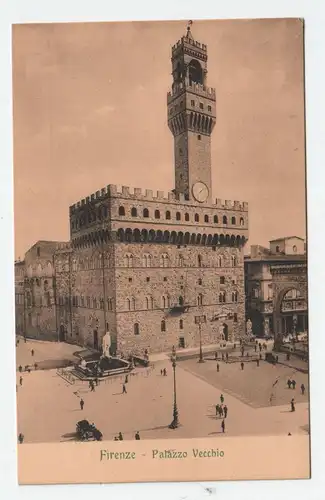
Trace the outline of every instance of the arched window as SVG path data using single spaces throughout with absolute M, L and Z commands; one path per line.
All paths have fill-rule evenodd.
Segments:
M 276 252 L 279 253 L 280 251 L 280 247 L 278 246 L 276 246 Z
M 75 271 L 73 272 L 77 271 L 77 264 L 76 259 L 73 259 L 72 264 L 72 271 Z
M 189 214 L 187 213 L 185 213 L 185 221 L 189 221 Z
M 224 215 L 223 218 L 223 224 L 227 224 L 228 223 L 227 218 L 228 217 Z
M 231 219 L 231 222 L 234 226 L 236 223 L 236 217 L 233 216 Z
M 143 267 L 147 267 L 147 268 L 151 267 L 151 265 L 152 259 L 150 254 L 144 254 L 143 259 Z
M 198 267 L 202 267 L 202 256 L 200 255 L 198 255 L 197 259 Z
M 93 298 L 93 308 L 96 309 L 97 309 L 97 299 L 95 298 Z
M 165 332 L 166 330 L 166 324 L 165 320 L 162 320 L 161 323 L 161 332 Z
M 134 310 L 136 309 L 136 301 L 134 297 L 132 297 L 131 300 L 131 309 Z
M 181 320 L 183 319 L 179 320 L 179 327 L 182 331 L 183 327 L 183 320 Z
M 168 254 L 165 253 L 161 255 L 161 267 L 168 267 L 169 261 Z
M 232 267 L 236 267 L 237 265 L 237 260 L 235 256 L 233 256 L 232 255 L 231 260 Z
M 199 215 L 196 213 L 194 217 L 195 221 L 195 222 L 199 222 Z
M 159 210 L 155 210 L 155 217 L 156 219 L 160 219 L 160 211 Z
M 143 211 L 143 216 L 144 218 L 148 218 L 149 216 L 149 210 L 146 208 L 144 208 Z
M 226 301 L 226 295 L 225 291 L 221 291 L 223 292 L 220 292 L 219 297 L 219 302 L 221 303 L 225 303 Z
M 146 309 L 153 309 L 153 298 L 152 296 L 148 296 L 147 298 L 146 296 Z
M 180 296 L 178 300 L 179 304 L 179 306 L 183 306 L 184 304 L 184 300 L 182 296 Z
M 124 260 L 124 267 L 133 267 L 133 258 L 132 254 L 129 253 L 125 255 Z
M 180 212 L 176 212 L 176 220 L 179 221 L 181 220 L 181 213 Z
M 197 304 L 198 306 L 202 306 L 203 304 L 203 295 L 200 293 L 197 298 Z
M 139 335 L 139 323 L 134 323 L 134 335 Z
M 166 211 L 166 216 L 165 214 L 166 219 L 170 220 L 171 219 L 171 215 L 170 211 Z
M 125 210 L 124 206 L 120 206 L 119 209 L 119 215 L 121 216 L 125 216 Z
M 220 284 L 225 284 L 225 277 L 224 276 L 220 276 Z
M 204 222 L 208 223 L 209 221 L 209 217 L 210 216 L 206 215 L 204 217 Z
M 130 311 L 131 309 L 131 302 L 129 298 L 127 298 L 126 301 L 126 309 Z
M 214 215 L 214 223 L 217 224 L 218 224 L 219 220 L 218 222 L 218 216 L 216 215 Z
M 240 219 L 240 225 L 243 226 L 244 226 L 244 219 L 242 216 Z
M 237 302 L 238 300 L 238 295 L 237 291 L 235 292 L 233 292 L 232 295 L 232 300 L 233 302 Z

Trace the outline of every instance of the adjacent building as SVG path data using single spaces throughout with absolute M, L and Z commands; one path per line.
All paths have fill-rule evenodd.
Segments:
M 170 349 L 172 345 L 183 347 L 197 346 L 200 342 L 208 344 L 240 338 L 245 330 L 244 247 L 248 237 L 248 207 L 246 202 L 212 199 L 211 138 L 216 119 L 216 90 L 207 86 L 207 46 L 194 40 L 189 27 L 187 33 L 172 47 L 172 87 L 167 96 L 168 125 L 174 138 L 174 156 L 175 188 L 166 195 L 162 192 L 110 185 L 88 196 L 70 207 L 70 242 L 66 244 L 49 242 L 38 243 L 27 253 L 23 264 L 17 263 L 25 272 L 23 318 L 16 326 L 23 324 L 26 336 L 43 336 L 62 341 L 66 340 L 101 349 L 103 335 L 109 330 L 112 341 L 112 351 L 135 352 L 148 349 L 152 352 Z
M 284 335 L 296 332 L 304 332 L 308 330 L 307 268 L 307 258 L 305 250 L 305 242 L 302 238 L 295 236 L 289 236 L 270 241 L 269 248 L 256 245 L 251 247 L 250 255 L 245 258 L 245 277 L 246 311 L 247 320 L 251 320 L 253 333 L 257 335 Z

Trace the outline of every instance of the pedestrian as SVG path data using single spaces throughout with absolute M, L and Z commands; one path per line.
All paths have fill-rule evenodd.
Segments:
M 18 347 L 20 341 L 18 337 L 16 344 L 17 344 Z
M 20 386 L 22 386 L 23 382 L 23 378 L 21 375 L 19 380 Z
M 21 374 L 22 371 L 22 367 L 20 364 L 18 369 Z
M 25 367 L 24 371 L 28 371 L 29 365 L 25 365 Z
M 81 397 L 80 402 L 80 409 L 83 410 L 84 406 L 84 401 Z
M 125 384 L 123 384 L 122 394 L 126 393 L 125 394 L 127 393 Z
M 216 415 L 218 418 L 219 414 L 219 410 L 220 406 L 218 403 L 215 408 L 216 408 Z
M 18 392 L 18 385 L 16 383 L 16 392 Z
M 135 435 L 135 440 L 140 440 L 140 435 L 138 430 Z
M 91 392 L 95 392 L 95 388 L 94 383 L 92 380 L 91 388 Z
M 31 368 L 29 366 L 27 370 L 28 372 L 29 374 L 31 372 Z
M 128 382 L 128 375 L 126 375 L 125 380 L 125 384 L 129 383 Z
M 228 362 L 229 359 L 229 355 L 227 351 L 226 356 L 226 361 Z
M 291 389 L 292 382 L 289 378 L 287 382 L 288 389 Z
M 269 400 L 270 405 L 272 405 L 274 399 L 274 395 L 275 394 L 271 393 Z
M 292 387 L 295 391 L 296 384 L 296 381 L 294 380 L 292 380 Z
M 291 433 L 289 431 L 288 436 L 291 436 Z
M 301 385 L 301 394 L 304 395 L 305 391 L 305 387 L 303 383 Z
M 256 360 L 257 367 L 259 367 L 259 359 Z
M 93 388 L 92 387 L 92 380 L 89 380 L 89 389 Z
M 244 364 L 245 363 L 241 362 L 241 370 L 244 370 Z
M 163 375 L 163 369 L 161 369 L 160 372 L 161 375 Z
M 37 370 L 38 366 L 38 365 L 35 361 L 34 365 L 34 369 Z
M 222 417 L 223 417 L 223 412 L 224 414 L 223 408 L 220 404 L 219 406 L 219 416 Z
M 295 402 L 293 397 L 290 403 L 291 407 L 291 412 L 294 412 L 295 410 Z
M 262 351 L 262 347 L 261 343 L 258 344 L 259 348 L 260 353 Z
M 220 396 L 220 401 L 222 405 L 224 402 L 224 397 L 222 393 Z
M 225 405 L 223 409 L 224 417 L 227 418 L 228 410 L 227 406 Z
M 99 381 L 97 376 L 95 379 L 95 383 L 97 387 L 99 385 Z
M 220 367 L 218 362 L 217 364 L 217 372 L 219 372 Z
M 223 434 L 225 431 L 225 422 L 223 418 L 221 425 L 222 431 Z
M 118 438 L 119 440 L 123 440 L 123 436 L 121 432 L 119 432 Z
M 34 350 L 32 348 L 31 352 L 32 358 L 34 355 Z
M 164 376 L 167 376 L 167 371 L 165 367 L 164 370 Z
M 119 440 L 117 436 L 115 436 L 114 439 L 114 441 L 118 441 Z
M 255 352 L 257 352 L 257 345 L 255 343 L 254 348 Z
M 22 444 L 24 440 L 24 436 L 21 432 L 18 436 L 18 440 L 20 444 Z

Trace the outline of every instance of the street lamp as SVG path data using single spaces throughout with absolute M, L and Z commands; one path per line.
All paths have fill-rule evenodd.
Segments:
M 206 322 L 206 317 L 203 315 L 199 316 L 195 316 L 195 323 L 198 324 L 199 328 L 199 363 L 204 363 L 202 348 L 202 337 L 201 324 Z
M 178 428 L 179 424 L 178 413 L 177 405 L 176 392 L 176 350 L 174 346 L 173 345 L 171 359 L 173 370 L 174 393 L 173 414 L 173 420 L 169 426 L 170 429 L 174 429 Z

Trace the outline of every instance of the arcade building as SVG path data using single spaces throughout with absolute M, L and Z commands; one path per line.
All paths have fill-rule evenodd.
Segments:
M 172 86 L 167 95 L 168 126 L 173 137 L 175 184 L 174 189 L 166 194 L 146 189 L 109 185 L 70 206 L 70 242 L 37 242 L 26 254 L 24 261 L 16 263 L 16 330 L 29 337 L 72 342 L 100 350 L 105 333 L 110 332 L 113 352 L 134 353 L 147 349 L 151 352 L 165 351 L 174 346 L 189 347 L 238 339 L 245 333 L 244 247 L 248 237 L 248 205 L 244 202 L 215 199 L 212 192 L 211 139 L 216 120 L 216 89 L 207 86 L 208 53 L 206 45 L 195 41 L 188 26 L 187 33 L 171 48 Z

